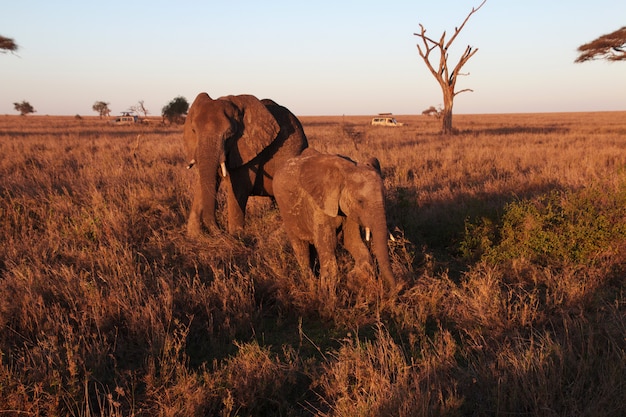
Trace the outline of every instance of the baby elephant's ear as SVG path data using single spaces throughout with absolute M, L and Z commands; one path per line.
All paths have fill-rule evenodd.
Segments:
M 381 177 L 382 175 L 382 171 L 381 166 L 379 160 L 375 157 L 369 157 L 364 163 L 364 165 L 374 168 L 378 173 Z
M 329 165 L 325 164 L 317 158 L 308 158 L 302 163 L 299 178 L 300 185 L 305 192 L 310 195 L 315 204 L 327 215 L 334 218 L 338 215 L 340 194 L 343 186 L 343 177 L 339 169 L 333 165 Z

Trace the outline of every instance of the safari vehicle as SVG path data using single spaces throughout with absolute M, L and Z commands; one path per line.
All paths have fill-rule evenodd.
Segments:
M 376 126 L 387 126 L 394 127 L 403 126 L 403 123 L 397 122 L 395 118 L 391 117 L 377 117 L 372 119 L 371 124 L 371 125 Z
M 114 125 L 130 125 L 134 124 L 138 122 L 138 117 L 125 112 L 120 116 L 117 117 L 113 120 L 110 123 Z

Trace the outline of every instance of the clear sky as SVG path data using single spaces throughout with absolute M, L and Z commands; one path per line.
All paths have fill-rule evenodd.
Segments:
M 301 1 L 297 0 L 179 1 L 44 1 L 22 0 L 3 3 L 0 16 L 0 35 L 14 39 L 20 48 L 17 54 L 0 54 L 0 114 L 17 114 L 12 103 L 27 100 L 42 115 L 96 115 L 92 108 L 95 101 L 107 101 L 114 115 L 143 100 L 151 115 L 160 115 L 163 106 L 180 94 L 191 103 L 198 92 L 206 91 L 213 97 L 232 94 L 252 94 L 262 98 L 271 98 L 300 115 L 365 115 L 391 111 L 395 114 L 418 114 L 430 106 L 442 105 L 441 90 L 419 56 L 416 47 L 419 40 L 414 34 L 422 23 L 431 37 L 439 38 L 445 29 L 450 35 L 480 0 Z M 578 46 L 626 25 L 626 1 L 620 0 L 490 0 L 470 18 L 449 55 L 454 65 L 467 44 L 480 49 L 463 69 L 470 74 L 457 82 L 457 89 L 470 88 L 475 92 L 458 94 L 455 101 L 454 113 L 491 113 L 626 110 L 626 62 L 609 63 L 602 61 L 574 64 Z

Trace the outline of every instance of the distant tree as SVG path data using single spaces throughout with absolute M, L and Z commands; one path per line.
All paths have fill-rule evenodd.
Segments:
M 602 59 L 610 61 L 619 61 L 626 60 L 626 27 L 623 27 L 611 33 L 603 35 L 596 39 L 579 47 L 578 51 L 580 54 L 574 63 L 581 63 L 591 60 Z
M 438 109 L 433 106 L 431 106 L 423 111 L 422 110 L 422 115 L 433 116 L 440 118 L 442 110 L 441 106 L 439 109 Z
M 448 61 L 448 50 L 471 16 L 485 4 L 486 0 L 484 0 L 477 8 L 473 8 L 459 27 L 455 28 L 454 34 L 447 42 L 445 30 L 438 41 L 431 38 L 426 35 L 426 30 L 422 24 L 419 25 L 421 29 L 420 33 L 414 33 L 414 35 L 420 37 L 424 46 L 417 45 L 418 52 L 428 68 L 440 85 L 443 95 L 444 106 L 441 113 L 442 119 L 442 134 L 453 134 L 452 117 L 453 103 L 455 96 L 463 92 L 474 91 L 470 89 L 464 89 L 459 91 L 455 91 L 456 83 L 459 75 L 467 75 L 460 72 L 462 68 L 468 61 L 478 50 L 468 45 L 455 67 L 450 72 Z M 437 70 L 430 61 L 430 53 L 437 48 L 439 53 L 439 61 Z
M 96 101 L 92 107 L 93 110 L 98 113 L 100 118 L 107 117 L 110 115 L 110 111 L 109 107 L 108 107 L 110 103 L 107 103 L 103 101 Z
M 185 98 L 181 96 L 178 96 L 162 108 L 162 116 L 164 120 L 167 120 L 171 123 L 182 124 L 184 120 L 189 108 L 189 104 Z
M 139 100 L 137 104 L 133 106 L 130 106 L 130 110 L 138 114 L 143 114 L 145 118 L 149 112 L 145 107 L 144 105 L 144 101 L 143 100 Z
M 14 52 L 18 50 L 18 46 L 14 41 L 13 39 L 4 37 L 5 36 L 0 36 L 0 52 L 5 53 L 8 51 L 10 52 Z
M 24 100 L 20 103 L 16 103 L 18 102 L 13 103 L 14 105 L 15 110 L 19 111 L 21 116 L 24 116 L 28 114 L 36 112 L 36 111 L 30 103 Z

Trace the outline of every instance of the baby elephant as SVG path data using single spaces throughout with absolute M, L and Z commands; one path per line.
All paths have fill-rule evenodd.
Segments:
M 388 290 L 395 290 L 395 282 L 391 268 L 387 245 L 388 234 L 384 203 L 384 189 L 378 161 L 374 160 L 367 164 L 358 164 L 351 160 L 337 155 L 323 154 L 309 147 L 299 156 L 289 159 L 275 174 L 273 182 L 275 197 L 296 257 L 301 268 L 307 271 L 310 267 L 309 244 L 313 244 L 318 254 L 320 266 L 320 276 L 325 277 L 336 277 L 338 270 L 336 257 L 337 233 L 339 226 L 343 228 L 344 245 L 355 260 L 355 272 L 364 271 L 373 271 L 372 258 L 361 237 L 360 226 L 364 227 L 367 241 L 372 234 L 372 250 L 376 258 L 380 273 Z

